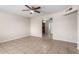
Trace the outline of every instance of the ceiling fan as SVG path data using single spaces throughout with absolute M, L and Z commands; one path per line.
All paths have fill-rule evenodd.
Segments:
M 37 7 L 25 5 L 29 10 L 21 10 L 24 11 L 30 11 L 30 14 L 33 14 L 34 12 L 39 13 L 41 12 L 37 10 L 41 8 L 40 6 Z

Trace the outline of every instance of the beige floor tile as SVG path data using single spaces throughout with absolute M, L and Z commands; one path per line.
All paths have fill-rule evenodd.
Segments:
M 75 48 L 77 48 L 75 43 L 66 42 L 62 41 L 47 39 L 43 38 L 45 39 L 41 38 L 30 36 L 31 37 L 27 37 L 19 39 L 6 42 L 0 44 L 0 53 L 3 54 L 1 53 L 5 54 L 3 53 L 10 54 L 28 54 L 26 53 L 30 54 L 28 53 L 34 54 L 32 53 L 40 54 L 38 53 L 47 54 L 73 54 L 78 53 L 77 49 Z

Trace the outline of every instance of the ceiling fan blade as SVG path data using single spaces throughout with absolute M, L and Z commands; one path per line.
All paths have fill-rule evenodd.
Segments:
M 39 11 L 33 11 L 39 13 L 41 12 Z
M 36 9 L 40 9 L 40 7 L 36 7 L 38 8 L 34 8 Z
M 32 7 L 33 10 L 40 9 L 40 7 Z
M 24 11 L 30 11 L 28 10 L 21 10 Z
M 27 8 L 32 9 L 30 6 L 26 5 L 25 5 Z

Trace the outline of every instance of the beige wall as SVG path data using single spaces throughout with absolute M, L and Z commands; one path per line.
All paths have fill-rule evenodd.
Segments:
M 77 43 L 77 13 L 74 13 L 70 15 L 64 16 L 61 14 L 57 14 L 53 15 L 53 30 L 52 28 L 53 34 L 53 38 L 57 40 L 59 40 L 71 42 Z
M 32 18 L 31 21 L 31 35 L 33 36 L 42 37 L 42 18 L 40 17 L 35 17 L 37 18 Z
M 27 18 L 20 16 L 8 13 L 4 12 L 0 12 L 0 42 L 11 40 L 16 39 L 23 37 L 29 36 L 30 34 L 30 20 L 27 19 Z
M 79 7 L 78 5 L 78 10 L 77 21 L 77 48 L 79 51 Z

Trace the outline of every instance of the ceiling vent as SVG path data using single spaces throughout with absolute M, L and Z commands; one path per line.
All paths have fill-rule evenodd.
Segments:
M 77 8 L 70 7 L 70 9 L 69 7 L 66 11 L 65 9 L 64 16 L 72 14 L 76 12 L 77 12 Z

